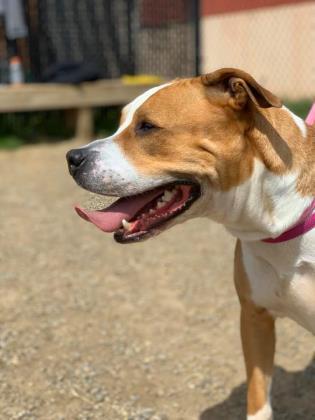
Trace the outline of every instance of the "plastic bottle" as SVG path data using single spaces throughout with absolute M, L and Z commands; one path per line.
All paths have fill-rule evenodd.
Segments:
M 14 56 L 10 58 L 9 67 L 9 79 L 11 84 L 22 84 L 24 81 L 23 69 L 21 60 L 19 56 Z

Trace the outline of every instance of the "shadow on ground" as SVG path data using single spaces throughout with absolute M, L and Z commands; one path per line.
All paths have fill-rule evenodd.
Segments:
M 289 372 L 279 367 L 275 368 L 273 383 L 273 396 L 274 420 L 313 420 L 315 417 L 315 401 L 314 397 L 315 385 L 315 353 L 313 358 L 305 370 L 294 372 Z M 221 403 L 213 407 L 207 409 L 201 413 L 199 420 L 233 420 L 246 418 L 245 410 L 246 388 L 246 384 L 244 383 L 235 388 L 227 399 Z

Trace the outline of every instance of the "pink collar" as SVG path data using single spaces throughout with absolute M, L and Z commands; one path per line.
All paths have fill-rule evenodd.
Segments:
M 307 123 L 305 124 L 311 125 L 315 124 L 315 102 L 314 102 L 305 121 Z
M 297 224 L 290 229 L 284 232 L 276 238 L 267 238 L 261 241 L 269 243 L 278 243 L 287 241 L 295 238 L 304 234 L 309 231 L 315 227 L 315 215 L 314 211 L 315 207 L 315 198 L 312 203 L 306 210 L 302 215 Z M 315 102 L 313 105 L 305 121 L 309 125 L 315 124 Z
M 301 217 L 298 223 L 294 226 L 288 230 L 284 232 L 279 236 L 275 238 L 267 238 L 262 240 L 263 242 L 270 243 L 278 243 L 288 241 L 304 234 L 309 231 L 315 227 L 315 211 L 314 213 L 315 205 L 315 198 L 310 206 L 304 212 Z

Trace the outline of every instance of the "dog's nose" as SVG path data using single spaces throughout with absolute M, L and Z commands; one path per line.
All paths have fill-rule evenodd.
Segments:
M 86 159 L 87 155 L 87 151 L 84 149 L 73 149 L 69 151 L 68 151 L 66 155 L 66 157 L 68 164 L 69 171 L 71 175 L 74 175 L 75 171 L 79 168 Z

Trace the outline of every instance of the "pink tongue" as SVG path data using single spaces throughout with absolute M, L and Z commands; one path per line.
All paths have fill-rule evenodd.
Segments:
M 108 207 L 102 210 L 90 211 L 84 209 L 78 206 L 75 206 L 75 210 L 80 217 L 92 223 L 104 232 L 114 232 L 122 226 L 122 220 L 124 219 L 128 221 L 140 210 L 148 203 L 161 194 L 164 189 L 162 188 L 132 197 L 124 198 L 119 199 Z

